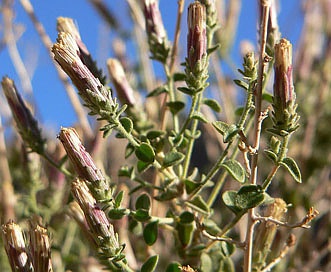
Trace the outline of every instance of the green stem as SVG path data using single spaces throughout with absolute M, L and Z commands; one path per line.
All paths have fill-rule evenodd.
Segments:
M 189 166 L 193 150 L 194 142 L 195 144 L 195 136 L 197 129 L 199 120 L 195 119 L 192 124 L 191 131 L 191 136 L 193 137 L 190 137 L 187 149 L 186 154 L 183 165 L 183 170 L 182 179 L 186 178 L 188 171 Z M 200 109 L 201 102 L 202 96 L 202 92 L 198 92 L 200 93 L 194 95 L 193 98 L 191 110 L 189 116 L 187 120 L 191 120 L 195 111 L 199 111 Z
M 62 167 L 64 166 L 57 164 L 49 155 L 45 153 L 41 153 L 40 156 L 41 156 L 54 167 L 61 172 L 67 177 L 69 178 L 73 178 L 74 177 L 72 173 L 71 173 L 66 169 Z
M 249 84 L 248 93 L 245 105 L 244 110 L 239 121 L 238 122 L 237 126 L 239 130 L 243 130 L 244 126 L 245 123 L 249 115 L 249 114 L 253 107 L 253 101 L 254 97 L 253 86 L 254 85 L 253 82 L 250 82 Z

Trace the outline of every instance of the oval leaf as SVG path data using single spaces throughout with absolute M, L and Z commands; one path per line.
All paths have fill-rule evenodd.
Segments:
M 167 105 L 169 108 L 171 112 L 171 113 L 175 115 L 185 107 L 185 103 L 184 103 L 180 101 L 174 101 L 172 102 L 168 102 Z
M 245 181 L 245 171 L 241 164 L 238 161 L 234 160 L 227 160 L 220 165 L 225 168 L 232 177 L 236 180 L 241 183 L 244 183 Z
M 144 229 L 143 234 L 144 239 L 147 245 L 151 246 L 152 245 L 156 242 L 158 235 L 158 221 L 156 221 L 148 223 Z
M 159 256 L 157 255 L 155 255 L 151 257 L 142 265 L 141 270 L 141 272 L 151 272 L 155 271 L 155 269 L 157 265 Z
M 131 133 L 133 129 L 133 123 L 131 119 L 127 117 L 124 117 L 120 119 L 120 122 L 124 128 L 128 133 Z
M 180 267 L 182 266 L 178 263 L 176 262 L 174 263 L 172 263 L 167 266 L 166 271 L 167 272 L 180 272 L 182 271 Z
M 287 169 L 296 182 L 300 183 L 302 182 L 300 169 L 299 168 L 297 164 L 292 158 L 288 157 L 286 158 L 285 158 L 279 163 Z
M 242 210 L 240 207 L 236 206 L 236 202 L 237 192 L 235 191 L 227 191 L 223 193 L 222 198 L 224 203 L 230 210 L 236 214 L 239 214 L 243 211 Z
M 145 194 L 140 195 L 137 199 L 135 206 L 136 210 L 141 209 L 148 210 L 150 209 L 151 201 L 149 196 L 148 195 L 144 193 Z
M 213 99 L 205 99 L 207 98 L 203 99 L 203 103 L 208 106 L 213 110 L 216 112 L 220 112 L 221 111 L 221 107 L 218 102 L 217 100 Z
M 200 112 L 195 112 L 192 117 L 192 119 L 195 119 L 200 121 L 204 123 L 208 123 L 209 122 L 205 116 Z
M 163 167 L 166 168 L 175 165 L 179 164 L 184 158 L 185 157 L 184 154 L 183 154 L 179 152 L 175 152 L 173 151 L 166 154 L 164 159 L 163 162 Z
M 142 161 L 142 162 L 149 163 L 153 163 L 155 158 L 155 153 L 152 147 L 147 143 L 143 143 L 136 149 L 135 153 L 138 159 Z

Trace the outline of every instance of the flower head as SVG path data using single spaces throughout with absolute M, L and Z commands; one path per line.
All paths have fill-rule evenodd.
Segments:
M 6 224 L 2 226 L 2 234 L 4 246 L 12 269 L 12 271 L 32 271 L 33 267 L 32 266 L 31 260 L 28 253 L 26 249 L 25 243 L 22 231 L 19 225 L 11 221 Z
M 22 138 L 25 143 L 33 152 L 42 153 L 44 149 L 44 139 L 42 138 L 40 129 L 36 120 L 33 116 L 31 112 L 26 105 L 20 94 L 18 92 L 14 83 L 14 81 L 7 77 L 4 77 L 1 82 L 4 93 L 12 113 L 17 126 L 19 132 Z

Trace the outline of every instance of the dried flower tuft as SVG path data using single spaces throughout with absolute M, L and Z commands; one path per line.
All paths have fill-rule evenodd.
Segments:
M 53 271 L 51 259 L 51 246 L 50 241 L 46 227 L 41 226 L 41 219 L 34 217 L 30 222 L 30 242 L 29 247 L 35 272 L 51 272 Z
M 15 224 L 15 223 L 11 221 L 6 224 L 2 226 L 2 234 L 4 246 L 11 266 L 12 271 L 17 271 L 28 272 L 33 271 L 31 260 L 28 253 L 26 249 L 25 243 L 22 231 L 19 225 Z
M 86 104 L 86 106 L 90 109 L 92 114 L 98 114 L 102 110 L 110 110 L 113 105 L 115 104 L 111 95 L 111 91 L 101 84 L 100 80 L 93 75 L 93 74 L 83 62 L 80 54 L 80 50 L 74 38 L 70 33 L 60 32 L 58 36 L 57 41 L 52 47 L 52 51 L 54 54 L 54 58 L 71 79 L 78 90 L 80 95 Z
M 4 77 L 1 82 L 4 93 L 7 100 L 17 126 L 19 132 L 25 144 L 34 152 L 41 154 L 44 152 L 44 140 L 41 135 L 41 131 L 36 120 L 20 95 L 17 90 L 13 80 L 7 77 Z

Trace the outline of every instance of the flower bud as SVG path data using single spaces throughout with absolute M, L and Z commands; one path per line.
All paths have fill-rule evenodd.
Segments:
M 90 155 L 82 144 L 76 131 L 74 128 L 61 128 L 60 134 L 58 136 L 63 145 L 70 160 L 73 165 L 76 172 L 80 178 L 85 179 L 89 183 L 94 196 L 98 200 L 105 200 L 110 198 L 110 194 L 111 192 L 108 184 L 100 169 L 97 168 L 93 160 Z
M 44 149 L 44 140 L 42 139 L 41 132 L 39 128 L 36 120 L 18 92 L 14 83 L 14 81 L 7 77 L 4 77 L 1 82 L 4 93 L 12 113 L 14 119 L 16 123 L 18 131 L 26 145 L 34 152 L 43 153 Z
M 89 69 L 83 62 L 80 55 L 80 50 L 74 38 L 70 33 L 60 32 L 58 36 L 57 41 L 52 47 L 52 51 L 54 54 L 54 58 L 69 77 L 77 88 L 81 97 L 85 102 L 87 106 L 91 109 L 92 113 L 98 113 L 101 109 L 101 105 L 103 108 L 108 108 L 114 105 L 114 102 L 112 98 L 111 93 L 106 87 L 102 85 L 99 79 L 95 77 Z
M 158 0 L 143 0 L 143 9 L 145 17 L 145 23 L 149 46 L 152 54 L 152 58 L 160 61 L 165 63 L 169 52 L 169 48 L 167 40 L 167 36 L 162 20 L 161 14 L 159 9 Z
M 52 267 L 51 258 L 51 246 L 48 234 L 47 229 L 40 225 L 38 218 L 33 218 L 30 222 L 30 242 L 29 247 L 35 272 L 45 272 L 43 271 L 51 272 L 53 271 Z
M 206 25 L 206 10 L 204 5 L 197 1 L 189 5 L 188 10 L 188 26 L 187 49 L 187 54 L 188 64 L 192 72 L 199 61 L 202 66 L 203 57 L 207 55 L 207 48 Z
M 103 242 L 107 243 L 107 249 L 113 257 L 119 252 L 120 246 L 118 240 L 117 234 L 115 233 L 112 225 L 107 218 L 105 213 L 97 205 L 96 201 L 93 197 L 84 180 L 76 179 L 72 182 L 72 188 L 71 190 L 74 197 L 78 203 L 84 214 L 91 233 L 96 242 L 100 246 Z
M 285 39 L 281 39 L 279 43 L 275 45 L 274 82 L 274 98 L 273 102 L 274 114 L 274 128 L 279 131 L 283 131 L 288 132 L 294 131 L 297 127 L 297 122 L 299 118 L 296 113 L 296 109 L 297 105 L 295 103 L 296 96 L 294 91 L 292 69 L 292 46 L 290 42 Z
M 118 60 L 114 59 L 108 59 L 107 64 L 108 70 L 117 93 L 117 95 L 122 104 L 127 104 L 128 106 L 132 106 L 136 103 L 135 102 L 134 92 L 129 83 L 127 79 L 123 68 L 121 64 Z
M 9 222 L 2 226 L 2 234 L 4 246 L 7 254 L 12 271 L 19 271 L 26 272 L 33 271 L 31 260 L 28 254 L 26 249 L 22 231 L 18 225 L 13 222 Z

